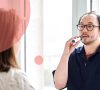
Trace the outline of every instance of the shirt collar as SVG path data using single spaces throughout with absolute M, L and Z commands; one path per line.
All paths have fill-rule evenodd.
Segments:
M 96 51 L 96 52 L 100 52 L 100 46 L 99 46 Z
M 84 46 L 83 46 L 81 47 L 80 47 L 76 49 L 76 53 L 81 53 L 85 52 Z M 96 51 L 96 52 L 100 52 L 100 46 L 99 46 Z
M 84 51 L 84 46 L 80 47 L 78 47 L 75 51 L 77 52 L 75 53 L 80 53 Z

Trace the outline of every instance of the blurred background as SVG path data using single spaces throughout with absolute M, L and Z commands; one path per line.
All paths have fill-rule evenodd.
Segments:
M 20 42 L 20 51 L 18 55 L 17 56 L 19 64 L 20 62 L 21 68 L 24 72 L 25 71 L 28 76 L 30 81 L 36 89 L 37 90 L 58 90 L 56 89 L 55 89 L 53 81 L 52 71 L 55 70 L 58 64 L 62 53 L 64 48 L 65 43 L 69 38 L 78 34 L 78 32 L 76 28 L 76 26 L 78 22 L 79 17 L 83 14 L 89 11 L 95 11 L 98 13 L 100 13 L 100 1 L 98 0 L 54 0 L 4 0 L 0 0 L 0 2 L 2 2 L 0 7 L 2 7 L 15 8 L 20 16 L 23 18 L 24 18 L 23 29 L 26 29 L 26 32 L 22 38 Z

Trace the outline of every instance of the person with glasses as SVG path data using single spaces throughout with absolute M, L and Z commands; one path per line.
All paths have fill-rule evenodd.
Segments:
M 71 38 L 66 42 L 64 50 L 60 61 L 58 65 L 56 70 L 54 71 L 53 72 L 54 78 L 54 82 L 55 86 L 57 89 L 61 89 L 67 87 L 67 90 L 100 90 L 100 15 L 98 15 L 94 12 L 88 12 L 90 13 L 86 13 L 80 17 L 77 27 L 78 32 L 79 30 L 79 35 Z M 77 41 L 74 45 L 72 41 L 72 40 L 77 38 L 80 37 L 80 41 Z M 75 47 L 80 43 L 78 42 L 82 42 L 83 44 L 83 45 L 77 48 Z

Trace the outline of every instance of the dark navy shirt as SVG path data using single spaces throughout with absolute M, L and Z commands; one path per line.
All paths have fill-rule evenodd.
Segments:
M 68 66 L 68 79 L 67 86 L 67 90 L 100 90 L 100 46 L 96 51 L 96 53 L 95 53 L 90 57 L 87 59 L 85 53 L 84 47 L 80 47 L 76 49 L 75 50 L 70 56 Z

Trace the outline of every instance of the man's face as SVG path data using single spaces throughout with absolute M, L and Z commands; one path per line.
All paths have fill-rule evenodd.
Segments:
M 83 25 L 81 26 L 82 28 L 85 24 L 84 30 L 83 28 L 80 32 L 79 30 L 79 34 L 81 37 L 81 41 L 86 45 L 88 45 L 98 40 L 100 36 L 100 31 L 98 26 L 99 26 L 97 18 L 97 16 L 93 14 L 88 14 L 90 15 L 85 15 L 81 18 L 80 23 L 80 25 Z M 94 25 L 93 29 L 91 31 L 91 25 Z M 90 31 L 87 30 L 87 28 L 89 29 L 90 27 Z M 87 26 L 87 25 L 88 25 L 89 26 Z M 96 28 L 96 26 L 97 26 L 97 27 Z

